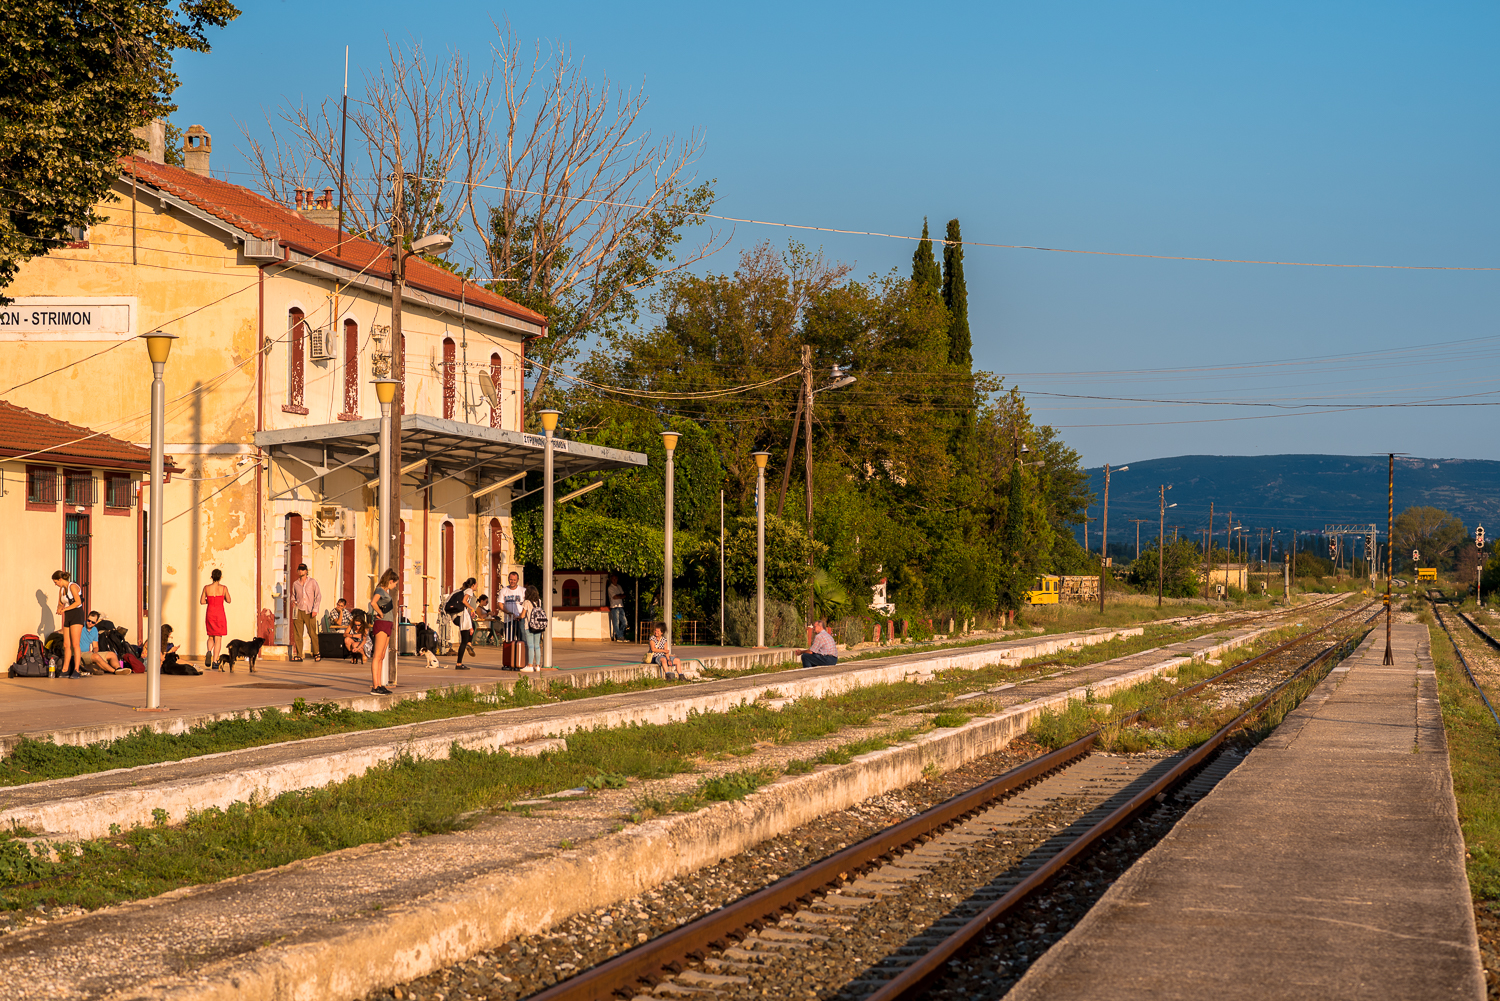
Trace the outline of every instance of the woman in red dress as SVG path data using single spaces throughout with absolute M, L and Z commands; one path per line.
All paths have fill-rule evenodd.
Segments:
M 203 588 L 199 603 L 206 606 L 205 623 L 209 646 L 205 661 L 205 666 L 217 669 L 222 643 L 227 634 L 227 618 L 224 606 L 232 601 L 227 587 L 221 584 L 222 570 L 214 569 L 211 574 L 211 583 Z

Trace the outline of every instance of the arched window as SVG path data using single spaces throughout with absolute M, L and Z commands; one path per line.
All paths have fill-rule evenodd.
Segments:
M 577 580 L 571 579 L 565 579 L 562 585 L 562 605 L 565 607 L 578 607 L 580 603 L 580 588 Z
M 291 412 L 303 414 L 307 413 L 304 403 L 305 373 L 305 318 L 302 310 L 294 307 L 288 311 L 288 354 L 289 364 L 287 402 L 284 408 Z
M 450 521 L 446 521 L 441 525 L 442 595 L 451 595 L 455 589 L 454 552 L 454 524 Z
M 503 370 L 503 362 L 499 353 L 492 353 L 490 361 L 490 375 L 495 388 L 496 402 L 491 406 L 490 421 L 490 426 L 494 428 L 502 427 L 502 413 L 500 401 L 503 400 L 502 384 Z
M 445 338 L 443 342 L 443 362 L 442 375 L 443 397 L 443 418 L 451 420 L 455 418 L 457 396 L 456 389 L 456 345 L 452 338 Z
M 339 417 L 350 420 L 358 419 L 360 415 L 359 376 L 359 331 L 357 322 L 351 318 L 345 320 L 343 325 L 344 341 L 344 401 L 343 412 Z

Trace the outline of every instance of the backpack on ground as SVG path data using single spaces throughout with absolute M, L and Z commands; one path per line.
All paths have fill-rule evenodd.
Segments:
M 528 629 L 533 632 L 544 632 L 548 625 L 548 617 L 546 612 L 540 604 L 536 604 L 527 616 L 526 623 Z
M 139 674 L 145 673 L 145 666 L 143 661 L 127 645 L 127 650 L 118 654 L 122 665 L 130 668 L 132 673 Z
M 48 677 L 47 658 L 40 637 L 34 634 L 24 634 L 19 641 L 17 657 L 9 672 L 11 677 Z
M 445 603 L 443 610 L 445 614 L 452 616 L 461 614 L 464 610 L 465 604 L 465 591 L 461 589 L 452 593 Z

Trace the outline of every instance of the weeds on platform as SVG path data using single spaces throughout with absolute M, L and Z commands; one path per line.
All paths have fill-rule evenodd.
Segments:
M 378 729 L 586 697 L 668 686 L 661 679 L 642 679 L 626 684 L 608 682 L 588 688 L 536 690 L 522 677 L 511 690 L 485 694 L 467 686 L 428 690 L 423 697 L 406 699 L 379 711 L 358 711 L 333 702 L 309 703 L 298 697 L 289 709 L 268 708 L 251 712 L 244 717 L 200 723 L 181 734 L 165 734 L 143 728 L 115 740 L 76 746 L 22 738 L 0 764 L 0 786 L 11 786 L 108 770 L 181 760 L 196 756 L 351 732 Z
M 1500 901 L 1500 729 L 1460 665 L 1451 644 L 1441 628 L 1431 626 L 1429 633 L 1443 720 L 1448 743 L 1449 760 L 1461 827 L 1467 851 L 1467 873 L 1473 899 L 1477 901 Z M 1417 617 L 1431 625 L 1432 616 L 1424 603 Z M 1493 702 L 1497 693 L 1489 693 Z

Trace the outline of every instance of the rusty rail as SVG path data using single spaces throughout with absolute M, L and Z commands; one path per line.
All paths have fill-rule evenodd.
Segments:
M 952 825 L 961 822 L 1001 798 L 1011 795 L 1089 755 L 1099 731 L 1093 731 L 1065 746 L 1041 756 L 801 870 L 735 902 L 530 996 L 530 1001 L 590 1001 L 631 991 L 639 982 L 652 983 L 681 971 L 681 960 L 701 958 L 705 950 L 721 948 L 744 937 L 746 929 L 758 929 L 782 912 L 794 911 L 829 890 L 841 876 L 889 860 L 892 853 L 911 844 L 923 842 Z M 1169 696 L 1167 701 L 1185 696 L 1256 665 L 1366 610 L 1358 609 L 1302 636 L 1296 637 L 1221 673 Z M 1272 698 L 1320 659 L 1316 658 L 1266 698 Z M 1115 724 L 1129 724 L 1148 709 L 1141 709 L 1120 718 Z M 1185 770 L 1196 768 L 1206 755 L 1195 752 Z M 1034 888 L 1041 885 L 1034 875 L 1020 886 Z M 1263 701 L 1230 726 L 1236 726 L 1267 701 Z M 1318 657 L 1332 656 L 1332 646 Z M 1054 872 L 1052 864 L 1039 871 Z M 1017 895 L 1013 890 L 1001 902 Z

